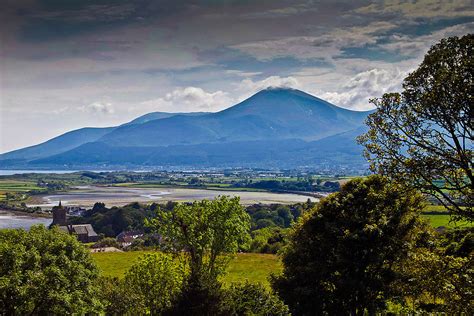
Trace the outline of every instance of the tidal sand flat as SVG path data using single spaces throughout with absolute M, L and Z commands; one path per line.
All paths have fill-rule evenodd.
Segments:
M 155 202 L 180 201 L 191 201 L 205 199 L 212 199 L 219 195 L 240 196 L 242 204 L 247 205 L 258 203 L 268 204 L 273 203 L 291 204 L 292 203 L 305 202 L 309 198 L 313 201 L 317 201 L 317 199 L 303 195 L 293 194 L 284 194 L 265 192 L 231 191 L 181 188 L 138 188 L 118 187 L 96 186 L 82 186 L 70 191 L 62 193 L 43 196 L 28 206 L 47 208 L 57 205 L 61 201 L 63 205 L 70 206 L 92 207 L 96 202 L 104 202 L 108 207 L 115 206 L 122 206 L 129 203 L 136 202 L 148 203 Z

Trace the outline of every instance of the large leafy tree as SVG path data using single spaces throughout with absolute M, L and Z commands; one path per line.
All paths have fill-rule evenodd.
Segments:
M 424 198 L 419 194 L 408 191 L 401 185 L 390 183 L 388 179 L 374 174 L 366 179 L 352 180 L 343 186 L 340 192 L 325 198 L 313 211 L 306 213 L 293 232 L 283 257 L 284 270 L 282 275 L 272 279 L 273 287 L 288 305 L 293 313 L 299 315 L 332 314 L 344 314 L 361 315 L 365 312 L 373 313 L 384 309 L 386 300 L 390 298 L 391 286 L 397 278 L 395 266 L 406 258 L 417 241 L 421 240 L 424 224 L 419 218 L 417 212 L 421 207 Z
M 231 198 L 223 196 L 211 201 L 207 200 L 197 201 L 193 203 L 179 203 L 171 210 L 157 209 L 155 217 L 146 224 L 162 236 L 165 249 L 185 256 L 189 265 L 190 270 L 188 278 L 181 294 L 174 305 L 170 313 L 174 315 L 190 314 L 195 315 L 216 315 L 220 313 L 220 305 L 222 293 L 217 278 L 224 270 L 230 255 L 236 252 L 241 245 L 247 244 L 249 239 L 250 217 L 239 203 L 239 197 Z
M 250 217 L 239 203 L 239 197 L 230 198 L 225 195 L 212 200 L 203 200 L 190 203 L 179 203 L 171 210 L 158 209 L 154 218 L 148 221 L 148 225 L 161 235 L 168 246 L 168 250 L 179 253 L 184 251 L 189 259 L 191 274 L 205 273 L 216 278 L 222 270 L 225 256 L 236 252 L 241 244 L 245 244 L 249 239 Z
M 455 215 L 460 216 L 472 221 L 474 217 L 472 206 L 474 195 L 473 150 L 473 114 L 474 34 L 469 34 L 460 38 L 454 37 L 444 39 L 430 49 L 420 66 L 404 80 L 402 93 L 386 93 L 382 98 L 371 100 L 378 110 L 367 118 L 367 123 L 370 130 L 358 139 L 366 148 L 366 155 L 371 163 L 372 170 L 415 187 L 425 193 L 432 195 Z
M 97 313 L 102 309 L 97 296 L 97 290 L 95 281 L 98 276 L 98 271 L 91 258 L 88 251 L 74 237 L 55 228 L 49 230 L 43 226 L 33 226 L 29 231 L 12 229 L 0 230 L 0 314 L 12 315 L 47 314 L 61 315 Z

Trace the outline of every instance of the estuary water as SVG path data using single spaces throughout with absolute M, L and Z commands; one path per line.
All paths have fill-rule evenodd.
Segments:
M 52 218 L 34 217 L 30 216 L 11 212 L 0 210 L 0 229 L 11 228 L 18 228 L 29 229 L 32 225 L 41 224 L 47 226 L 52 223 Z

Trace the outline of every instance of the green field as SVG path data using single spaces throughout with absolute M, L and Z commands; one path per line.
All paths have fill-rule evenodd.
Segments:
M 450 228 L 457 228 L 472 227 L 474 223 L 470 223 L 466 221 L 456 221 L 458 222 L 451 221 L 451 217 L 445 207 L 441 205 L 433 205 L 429 204 L 431 205 L 427 205 L 423 211 L 421 216 L 429 221 L 432 227 L 436 228 L 442 226 Z
M 43 189 L 39 187 L 35 184 L 37 183 L 27 181 L 5 180 L 0 180 L 0 201 L 2 201 L 6 199 L 6 194 L 9 193 L 26 193 L 32 190 L 41 190 Z
M 436 228 L 442 226 L 450 228 L 457 228 L 472 227 L 474 223 L 469 223 L 466 221 L 450 222 L 451 217 L 449 216 L 451 215 L 443 214 L 423 214 L 421 216 L 429 221 L 432 227 Z
M 234 282 L 243 282 L 246 280 L 253 283 L 260 283 L 267 287 L 269 287 L 268 278 L 271 273 L 278 273 L 281 269 L 281 263 L 277 256 L 269 254 L 238 254 L 235 258 L 231 260 L 227 269 L 227 273 L 223 278 L 224 285 Z M 93 253 L 92 256 L 104 276 L 123 277 L 126 271 L 139 257 L 148 252 L 144 251 L 132 251 L 130 252 L 120 252 L 98 253 Z

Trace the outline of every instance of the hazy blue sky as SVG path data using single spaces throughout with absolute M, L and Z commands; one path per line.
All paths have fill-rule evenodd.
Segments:
M 154 111 L 180 112 L 187 111 L 216 111 L 227 107 L 268 86 L 285 86 L 299 88 L 343 107 L 360 110 L 371 108 L 368 99 L 400 88 L 400 83 L 407 73 L 415 68 L 431 45 L 443 37 L 465 34 L 474 30 L 474 11 L 472 0 L 460 1 L 306 1 L 248 0 L 244 1 L 112 0 L 3 0 L 0 21 L 1 36 L 0 115 L 0 153 L 38 143 L 66 131 L 85 126 L 109 126 L 122 123 L 142 114 Z

